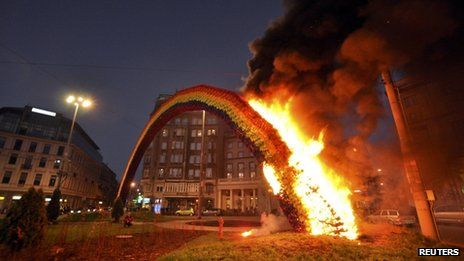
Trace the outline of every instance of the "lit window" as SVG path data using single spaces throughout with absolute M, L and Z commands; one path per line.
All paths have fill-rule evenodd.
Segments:
M 163 129 L 162 131 L 162 135 L 163 137 L 167 137 L 168 135 L 169 134 L 167 129 Z

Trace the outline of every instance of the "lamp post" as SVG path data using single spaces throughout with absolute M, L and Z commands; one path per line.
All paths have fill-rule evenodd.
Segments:
M 201 210 L 202 206 L 203 190 L 203 181 L 204 165 L 204 161 L 205 131 L 205 110 L 203 110 L 202 113 L 202 122 L 201 141 L 200 162 L 200 170 L 198 198 L 198 209 L 197 218 L 200 219 L 202 215 Z
M 81 106 L 85 108 L 91 106 L 92 104 L 91 100 L 84 98 L 80 96 L 76 98 L 74 95 L 71 95 L 67 97 L 66 101 L 69 105 L 70 104 L 72 103 L 75 107 L 72 121 L 69 134 L 68 136 L 64 154 L 65 156 L 65 162 L 63 162 L 62 162 L 59 173 L 58 174 L 58 182 L 57 189 L 60 189 L 63 179 L 63 177 L 66 177 L 67 173 L 64 172 L 64 163 L 66 162 L 68 164 L 67 169 L 69 171 L 69 167 L 71 159 L 70 158 L 70 145 L 72 137 L 73 131 L 79 108 Z

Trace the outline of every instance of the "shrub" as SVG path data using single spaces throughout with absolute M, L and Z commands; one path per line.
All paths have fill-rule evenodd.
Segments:
M 114 220 L 114 222 L 119 222 L 120 217 L 123 216 L 124 212 L 124 207 L 121 199 L 118 197 L 115 201 L 113 205 L 113 207 L 111 215 Z
M 59 216 L 60 214 L 60 203 L 61 193 L 59 189 L 58 188 L 54 190 L 52 197 L 47 207 L 46 208 L 48 221 L 53 222 L 55 222 Z
M 21 198 L 20 200 L 14 203 L 7 213 L 0 232 L 0 241 L 11 247 L 11 250 L 17 251 L 24 247 L 33 246 L 37 246 L 44 237 L 44 232 L 47 221 L 42 190 L 37 191 L 33 188 L 30 188 Z

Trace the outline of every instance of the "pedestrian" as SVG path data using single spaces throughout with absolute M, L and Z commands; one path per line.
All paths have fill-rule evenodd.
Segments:
M 218 235 L 219 239 L 222 239 L 223 237 L 223 232 L 224 220 L 222 216 L 220 215 L 219 214 L 218 221 Z

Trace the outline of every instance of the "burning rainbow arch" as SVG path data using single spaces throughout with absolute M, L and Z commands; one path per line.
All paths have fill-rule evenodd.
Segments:
M 310 226 L 305 209 L 293 186 L 298 174 L 296 170 L 288 165 L 288 161 L 291 154 L 287 145 L 282 140 L 277 130 L 256 111 L 240 96 L 234 92 L 205 85 L 198 85 L 178 92 L 154 111 L 139 137 L 126 166 L 118 191 L 118 197 L 126 199 L 131 182 L 145 151 L 156 134 L 169 120 L 186 111 L 205 110 L 214 114 L 226 121 L 236 134 L 251 150 L 257 159 L 273 169 L 272 177 L 280 183 L 280 187 L 275 192 L 281 207 L 295 231 L 307 231 Z M 340 226 L 335 223 L 332 234 L 339 234 Z M 333 220 L 340 221 L 336 214 Z M 269 182 L 269 176 L 265 175 Z M 331 207 L 326 205 L 332 212 Z

